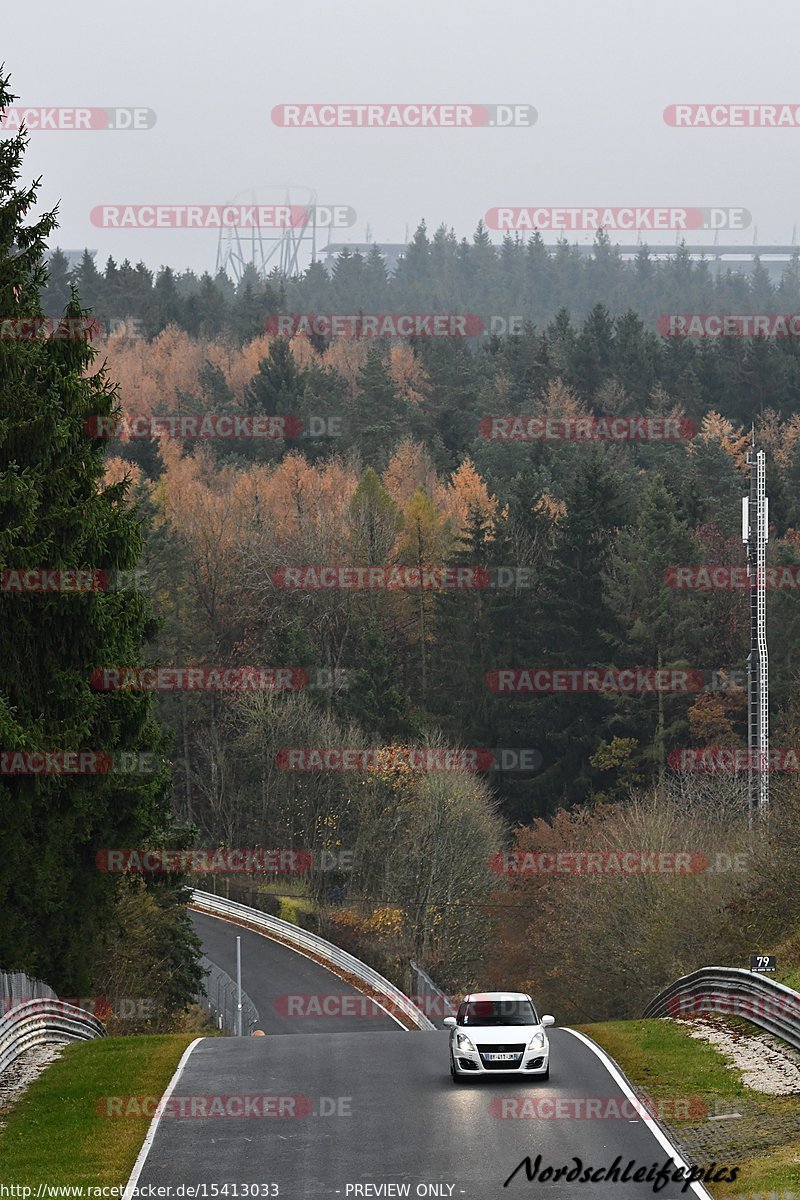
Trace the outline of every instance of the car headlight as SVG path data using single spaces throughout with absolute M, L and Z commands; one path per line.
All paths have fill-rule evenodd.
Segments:
M 475 1051 L 475 1047 L 469 1038 L 464 1035 L 459 1033 L 456 1037 L 456 1042 L 458 1049 L 474 1053 Z
M 543 1049 L 546 1043 L 545 1035 L 541 1032 L 537 1032 L 531 1039 L 528 1046 L 528 1050 L 539 1050 Z

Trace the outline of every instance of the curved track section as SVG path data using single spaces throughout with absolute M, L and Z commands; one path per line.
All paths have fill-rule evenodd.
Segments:
M 398 1022 L 352 986 L 323 966 L 287 946 L 254 931 L 206 914 L 190 911 L 192 923 L 203 944 L 203 952 L 234 979 L 236 975 L 236 935 L 242 936 L 242 985 L 258 1010 L 261 1029 L 267 1034 L 401 1031 Z

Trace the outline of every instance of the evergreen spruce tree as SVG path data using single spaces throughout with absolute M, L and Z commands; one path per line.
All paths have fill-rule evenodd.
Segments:
M 358 391 L 351 410 L 352 427 L 349 431 L 355 445 L 361 453 L 365 465 L 381 468 L 385 465 L 397 443 L 406 431 L 408 404 L 399 396 L 380 347 L 370 346 L 364 366 L 358 378 Z
M 565 491 L 566 513 L 560 523 L 552 557 L 543 573 L 537 627 L 543 661 L 529 665 L 578 670 L 613 665 L 614 646 L 620 635 L 619 623 L 608 598 L 609 553 L 627 511 L 607 452 L 598 447 L 584 447 L 575 474 Z M 535 741 L 545 760 L 541 779 L 542 803 L 581 802 L 590 796 L 594 778 L 589 759 L 597 747 L 612 711 L 605 695 L 589 692 L 557 692 L 535 697 L 531 702 L 531 727 L 539 740 Z
M 623 632 L 614 639 L 613 653 L 616 666 L 659 670 L 711 670 L 727 665 L 713 659 L 713 631 L 704 627 L 705 598 L 676 590 L 667 580 L 668 569 L 697 562 L 701 554 L 684 521 L 679 519 L 677 504 L 660 477 L 654 477 L 643 492 L 634 525 L 620 534 L 613 553 L 609 598 Z M 672 692 L 614 697 L 610 733 L 617 737 L 635 738 L 638 748 L 633 756 L 647 775 L 664 773 L 668 751 L 688 741 L 687 711 L 697 696 Z
M 379 621 L 371 620 L 360 628 L 356 664 L 349 672 L 347 689 L 340 693 L 337 703 L 337 710 L 343 717 L 352 719 L 364 730 L 368 737 L 377 736 L 387 742 L 422 732 L 421 725 L 410 716 L 411 702 L 399 685 L 396 664 L 391 653 L 386 632 Z
M 71 274 L 71 280 L 81 298 L 83 304 L 92 310 L 99 319 L 103 320 L 103 291 L 105 284 L 102 274 L 98 270 L 91 254 L 85 249 L 80 261 Z
M 469 513 L 468 522 L 449 561 L 453 567 L 469 566 L 476 569 L 477 586 L 473 589 L 446 590 L 435 594 L 436 628 L 436 644 L 431 656 L 434 703 L 440 725 L 452 738 L 471 746 L 489 747 L 495 745 L 497 705 L 486 684 L 486 676 L 495 666 L 501 614 L 506 615 L 503 595 L 493 586 L 498 576 L 491 570 L 495 565 L 495 541 L 488 539 L 492 529 L 485 513 L 477 507 Z
M 297 367 L 288 338 L 275 338 L 270 343 L 269 356 L 260 361 L 258 373 L 251 379 L 245 390 L 245 403 L 250 413 L 259 415 L 297 417 L 302 413 L 305 387 L 304 373 Z M 284 439 L 254 439 L 242 442 L 242 454 L 259 461 L 274 459 L 282 449 L 291 449 L 299 444 L 299 437 L 289 437 Z
M 103 369 L 85 373 L 96 354 L 83 338 L 0 340 L 0 570 L 42 569 L 119 572 L 135 568 L 143 545 L 139 519 L 126 498 L 127 484 L 102 485 L 105 438 L 92 438 L 88 420 L 117 412 L 116 394 Z M 121 877 L 98 869 L 95 857 L 103 851 L 166 836 L 169 817 L 168 794 L 163 766 L 152 773 L 2 773 L 0 784 L 0 965 L 40 976 L 64 994 L 81 994 L 91 986 L 97 946 L 112 924 Z M 20 593 L 6 589 L 0 592 L 0 745 L 3 751 L 97 752 L 118 761 L 121 752 L 142 752 L 159 762 L 163 739 L 152 715 L 152 696 L 145 692 L 93 690 L 93 671 L 107 667 L 136 665 L 153 626 L 149 605 L 140 590 Z M 38 186 L 19 186 L 26 137 L 0 138 L 0 312 L 22 319 L 43 315 L 39 299 L 47 277 L 42 258 L 56 219 L 52 212 L 31 221 Z M 175 936 L 162 970 L 189 966 L 188 977 L 198 984 L 182 887 L 174 878 L 157 894 L 178 913 L 170 927 Z M 67 306 L 66 316 L 78 323 L 84 314 L 75 295 Z M 6 78 L 0 77 L 0 111 L 13 101 Z
M 604 305 L 596 304 L 586 319 L 575 344 L 570 364 L 571 368 L 569 379 L 587 401 L 593 402 L 601 385 L 611 374 L 613 359 L 614 322 Z
M 69 274 L 69 262 L 66 256 L 60 249 L 56 248 L 50 256 L 47 266 L 47 282 L 42 297 L 43 308 L 47 316 L 53 318 L 61 317 L 70 299 L 71 293 Z
M 145 305 L 143 320 L 144 324 L 143 333 L 150 338 L 154 338 L 170 324 L 180 325 L 182 305 L 174 272 L 170 267 L 164 267 L 157 274 L 151 295 Z
M 355 314 L 366 311 L 368 307 L 366 296 L 367 270 L 364 257 L 358 252 L 352 253 L 346 249 L 335 259 L 332 277 L 332 290 L 336 312 Z

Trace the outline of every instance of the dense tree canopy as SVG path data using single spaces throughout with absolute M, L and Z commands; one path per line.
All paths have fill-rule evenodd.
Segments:
M 76 296 L 66 295 L 63 262 L 55 258 L 49 284 L 66 303 L 64 328 L 78 335 L 0 339 L 0 562 L 5 586 L 0 590 L 0 745 L 4 762 L 0 781 L 0 966 L 43 976 L 53 987 L 77 994 L 93 982 L 97 948 L 114 916 L 120 879 L 97 869 L 96 856 L 105 849 L 140 843 L 169 829 L 170 809 L 163 736 L 154 719 L 152 698 L 145 693 L 94 691 L 92 673 L 102 667 L 136 663 L 155 627 L 150 605 L 140 592 L 112 585 L 135 567 L 145 542 L 140 520 L 128 502 L 126 482 L 103 482 L 106 440 L 93 436 L 91 420 L 109 416 L 116 408 L 116 394 L 104 368 L 92 369 L 96 353 L 83 333 L 84 313 Z M 37 188 L 19 187 L 25 138 L 0 138 L 0 310 L 11 325 L 43 315 L 39 295 L 46 279 L 41 259 L 56 218 L 52 212 L 31 220 Z M 14 586 L 15 571 L 97 572 L 98 589 L 24 591 Z M 178 908 L 173 952 L 189 986 L 178 999 L 185 1003 L 196 981 L 187 921 Z M 37 772 L 36 752 L 60 755 L 83 751 L 85 769 L 64 768 Z M 153 770 L 126 769 L 122 753 L 145 755 Z M 164 908 L 175 907 L 176 887 L 159 891 Z M 11 101 L 6 80 L 0 78 L 0 111 Z M 15 750 L 35 757 L 17 761 Z

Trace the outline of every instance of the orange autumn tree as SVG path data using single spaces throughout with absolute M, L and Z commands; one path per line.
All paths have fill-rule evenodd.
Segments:
M 590 410 L 587 404 L 576 395 L 559 377 L 558 378 L 549 383 L 544 393 L 531 407 L 534 414 L 545 418 L 556 418 L 561 417 L 578 419 L 590 415 Z
M 703 443 L 717 443 L 732 460 L 737 470 L 744 472 L 746 468 L 746 457 L 748 448 L 750 444 L 750 435 L 740 426 L 735 426 L 732 421 L 722 417 L 718 412 L 712 411 L 704 416 L 698 436 Z
M 437 501 L 445 495 L 430 454 L 422 444 L 409 439 L 404 439 L 399 443 L 382 476 L 382 482 L 388 493 L 399 507 L 404 508 L 416 491 L 421 491 Z
M 393 342 L 389 351 L 389 372 L 397 388 L 398 394 L 409 404 L 418 405 L 424 402 L 429 395 L 430 381 L 428 376 L 411 347 L 406 342 Z
M 358 392 L 359 379 L 366 363 L 369 349 L 364 339 L 347 337 L 340 337 L 332 340 L 322 356 L 322 367 L 334 370 L 346 381 L 350 401 L 354 400 Z
M 800 414 L 794 414 L 784 421 L 774 409 L 768 409 L 760 416 L 756 428 L 756 444 L 765 450 L 770 460 L 775 462 L 782 472 L 786 472 L 789 468 L 800 437 Z
M 452 549 L 452 536 L 445 521 L 425 492 L 420 489 L 412 495 L 403 512 L 403 527 L 398 546 L 398 558 L 400 563 L 418 568 L 423 572 L 426 568 L 439 567 L 448 562 Z M 421 588 L 400 598 L 407 615 L 406 632 L 409 641 L 418 655 L 420 675 L 420 694 L 424 704 L 427 691 L 429 648 L 434 639 L 434 592 L 429 588 Z
M 487 486 L 475 468 L 471 460 L 467 458 L 451 476 L 450 484 L 445 496 L 446 514 L 457 537 L 465 534 L 467 529 L 478 519 L 483 527 L 483 541 L 487 543 L 493 541 L 497 527 L 499 503 L 496 496 L 490 494 Z
M 737 686 L 716 693 L 700 692 L 688 711 L 689 731 L 693 741 L 704 747 L 735 746 L 739 744 L 740 739 L 733 726 L 733 717 L 741 717 L 745 708 L 746 698 L 743 688 Z
M 258 372 L 259 362 L 269 354 L 272 339 L 267 334 L 258 336 L 241 347 L 236 346 L 226 339 L 194 338 L 172 324 L 150 342 L 140 338 L 111 337 L 104 347 L 112 377 L 119 381 L 122 407 L 126 413 L 146 414 L 177 411 L 180 406 L 178 392 L 186 395 L 195 393 L 199 390 L 201 371 L 208 364 L 219 369 L 237 404 L 244 404 L 245 387 Z
M 107 348 L 110 372 L 120 385 L 120 401 L 125 413 L 146 415 L 176 410 L 176 391 L 191 392 L 196 388 L 199 372 L 208 355 L 209 343 L 196 340 L 175 326 L 169 326 L 149 343 L 143 339 L 112 340 Z
M 215 470 L 210 452 L 203 446 L 192 454 L 182 456 L 179 445 L 170 439 L 161 437 L 158 446 L 165 468 L 153 491 L 159 511 L 159 522 L 176 544 L 185 572 L 181 586 L 187 595 L 193 616 L 188 622 L 192 641 L 224 655 L 232 653 L 240 628 L 239 570 L 240 566 L 239 531 L 246 522 L 250 489 L 246 485 L 249 473 L 229 469 Z M 196 627 L 202 621 L 203 630 Z
M 139 467 L 118 456 L 110 456 L 105 461 L 105 470 L 103 480 L 103 487 L 110 487 L 128 478 L 132 481 L 131 493 L 135 491 L 136 487 L 141 483 L 142 473 Z

